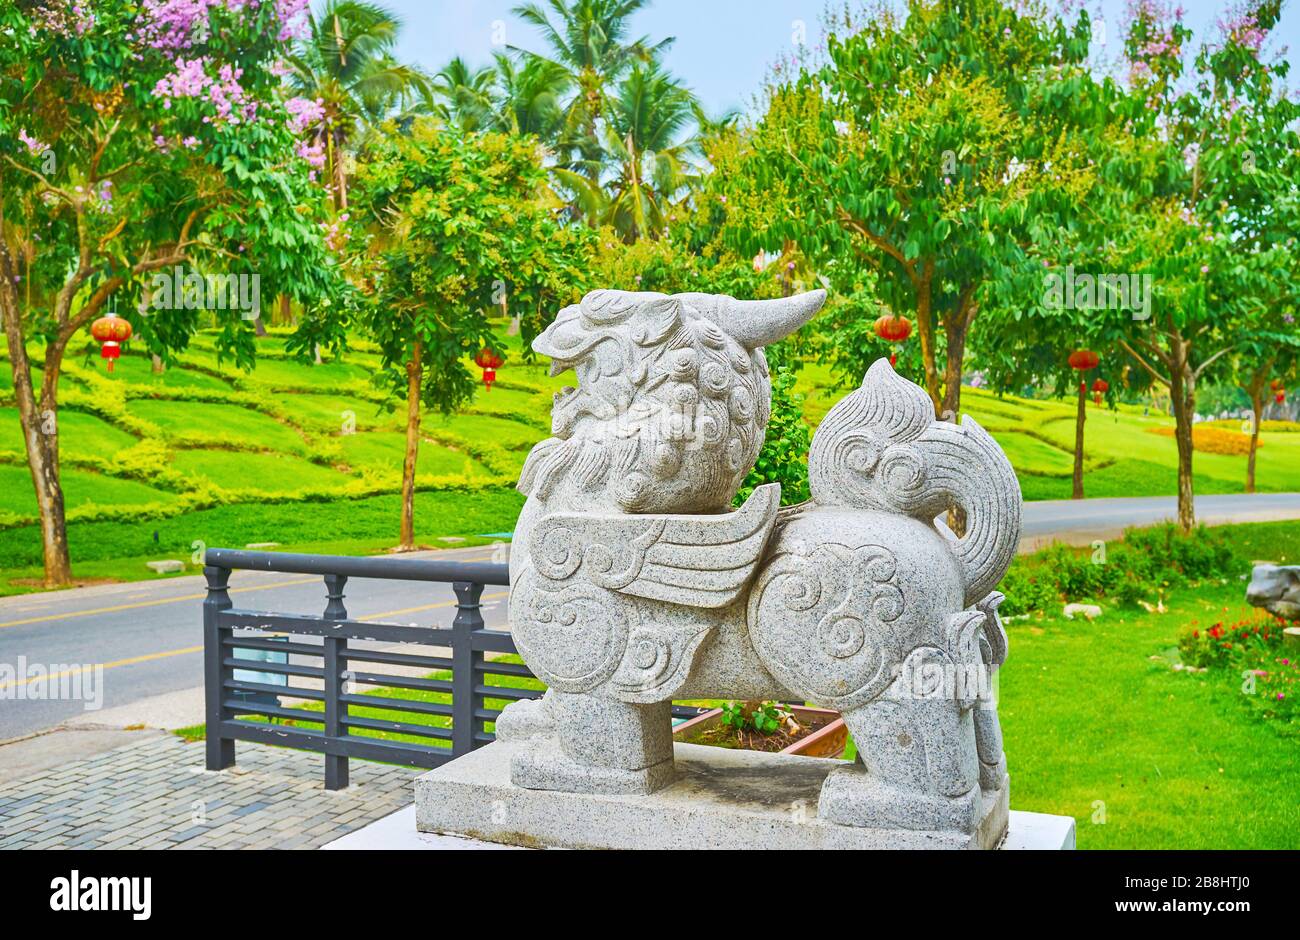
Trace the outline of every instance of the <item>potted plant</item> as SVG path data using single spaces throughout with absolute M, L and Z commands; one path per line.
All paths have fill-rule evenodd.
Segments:
M 771 701 L 726 702 L 677 726 L 672 734 L 678 742 L 818 757 L 838 757 L 844 752 L 847 741 L 847 728 L 839 713 L 831 710 Z

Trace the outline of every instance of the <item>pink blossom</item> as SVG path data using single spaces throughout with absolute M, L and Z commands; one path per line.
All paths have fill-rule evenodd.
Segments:
M 18 136 L 20 141 L 27 147 L 29 154 L 34 156 L 42 154 L 49 149 L 48 145 L 33 137 L 29 136 L 24 128 L 19 130 Z
M 324 168 L 325 164 L 324 148 L 322 142 L 314 142 L 300 141 L 297 147 L 297 155 L 305 160 L 313 167 L 318 170 Z
M 285 107 L 290 116 L 288 127 L 293 133 L 298 134 L 322 120 L 324 115 L 323 99 L 318 98 L 314 101 L 299 97 L 289 98 L 285 103 Z

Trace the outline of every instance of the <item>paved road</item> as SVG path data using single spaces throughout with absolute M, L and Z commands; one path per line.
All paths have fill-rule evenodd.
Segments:
M 87 710 L 83 701 L 16 699 L 0 675 L 0 741 L 40 731 L 70 719 L 94 719 L 97 712 L 117 708 L 148 697 L 202 686 L 201 602 L 206 593 L 202 576 L 190 576 L 151 582 L 99 586 L 0 599 L 0 665 L 17 666 L 20 658 L 62 672 L 86 664 L 104 664 L 102 709 Z M 455 611 L 451 585 L 352 578 L 346 586 L 346 605 L 351 617 L 430 626 L 449 626 Z M 231 576 L 231 593 L 237 606 L 248 609 L 321 614 L 327 601 L 320 577 L 277 573 L 238 571 Z M 490 627 L 505 627 L 505 588 L 488 587 L 483 594 L 484 619 Z M 461 561 L 488 561 L 494 549 L 480 547 L 409 555 Z
M 1022 531 L 1021 552 L 1030 551 L 1056 540 L 1078 545 L 1085 545 L 1096 539 L 1117 539 L 1128 526 L 1146 526 L 1178 518 L 1176 497 L 1137 497 L 1047 501 L 1026 503 Z M 1259 493 L 1249 494 L 1197 496 L 1195 502 L 1197 520 L 1208 525 L 1300 519 L 1300 493 Z
M 201 688 L 201 601 L 205 593 L 201 576 L 104 586 L 0 599 L 0 665 L 14 666 L 21 656 L 31 663 L 71 666 L 104 664 L 103 710 L 109 710 L 157 695 Z M 1175 516 L 1176 504 L 1172 497 L 1039 502 L 1026 504 L 1023 551 L 1056 538 L 1077 544 L 1117 537 L 1127 525 L 1147 525 Z M 356 579 L 348 582 L 346 604 L 353 617 L 446 626 L 454 613 L 451 586 Z M 318 577 L 237 571 L 230 582 L 238 607 L 315 614 L 324 610 L 324 585 Z M 33 733 L 72 719 L 95 719 L 82 702 L 14 700 L 0 679 L 0 741 Z M 1300 493 L 1200 497 L 1197 501 L 1198 517 L 1209 523 L 1300 518 Z M 485 620 L 493 627 L 505 627 L 505 590 L 490 588 L 484 594 Z M 472 548 L 429 553 L 448 560 L 490 560 L 492 549 Z

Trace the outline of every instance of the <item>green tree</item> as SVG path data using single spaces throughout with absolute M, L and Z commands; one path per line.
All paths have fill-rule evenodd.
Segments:
M 161 299 L 153 287 L 153 275 L 186 264 L 199 272 L 260 278 L 260 292 L 319 300 L 337 289 L 312 191 L 274 68 L 302 4 L 196 5 L 182 9 L 153 4 L 2 3 L 0 9 L 0 304 L 15 397 L 39 509 L 47 587 L 68 585 L 71 575 L 59 465 L 59 383 L 66 349 L 117 298 L 141 342 L 160 356 L 184 348 L 198 323 L 197 305 Z M 217 310 L 222 348 L 246 365 L 253 355 L 253 329 L 236 309 Z M 336 341 L 339 325 L 325 303 L 300 325 L 300 342 Z M 41 358 L 39 388 L 33 384 L 32 347 Z
M 1169 390 L 1176 423 L 1179 523 L 1185 530 L 1194 526 L 1192 426 L 1195 418 L 1197 384 L 1227 372 L 1228 356 L 1248 343 L 1267 342 L 1269 330 L 1279 331 L 1276 284 L 1295 284 L 1300 205 L 1294 181 L 1300 177 L 1300 140 L 1295 131 L 1300 105 L 1285 94 L 1286 61 L 1263 62 L 1260 54 L 1280 14 L 1280 0 L 1251 3 L 1224 20 L 1221 35 L 1201 45 L 1185 81 L 1184 51 L 1193 37 L 1187 26 L 1152 3 L 1137 4 L 1126 34 L 1126 52 L 1130 68 L 1128 87 L 1113 97 L 1107 153 L 1094 224 L 1088 231 L 1092 248 L 1110 270 L 1150 273 L 1155 290 L 1149 319 L 1114 314 L 1102 321 L 1105 335 L 1118 342 L 1155 381 Z
M 367 300 L 361 315 L 383 356 L 383 371 L 377 379 L 406 401 L 407 421 L 400 548 L 414 548 L 413 505 L 422 406 L 449 413 L 472 398 L 476 382 L 466 362 L 484 347 L 498 348 L 487 315 L 506 298 L 520 317 L 526 341 L 562 306 L 581 297 L 593 235 L 589 229 L 557 223 L 558 202 L 550 192 L 535 140 L 492 133 L 469 135 L 450 131 L 434 119 L 418 119 L 405 134 L 390 125 L 383 141 L 357 172 L 356 203 L 366 234 L 356 245 L 352 263 Z
M 1041 275 L 1041 257 L 1090 185 L 1092 171 L 1076 138 L 1086 125 L 1091 78 L 1086 63 L 1090 34 L 1089 18 L 1082 13 L 1072 27 L 993 0 L 938 4 L 912 0 L 901 19 L 885 9 L 861 25 L 848 16 L 832 21 L 827 64 L 802 66 L 797 76 L 769 88 L 767 109 L 752 132 L 725 140 L 710 153 L 716 197 L 727 201 L 730 243 L 746 253 L 795 245 L 817 268 L 854 263 L 872 273 L 879 296 L 896 312 L 914 320 L 926 387 L 939 413 L 959 411 L 963 363 L 973 324 L 982 309 L 1032 272 Z

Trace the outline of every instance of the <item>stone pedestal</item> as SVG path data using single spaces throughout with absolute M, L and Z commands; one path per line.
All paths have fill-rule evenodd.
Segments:
M 510 766 L 517 743 L 499 741 L 420 776 L 416 783 L 416 822 L 420 833 L 450 833 L 517 846 L 624 849 L 922 849 L 997 848 L 1006 836 L 1008 821 L 1008 786 L 983 793 L 981 820 L 975 834 L 862 828 L 829 823 L 817 816 L 817 801 L 824 779 L 841 761 L 683 744 L 674 745 L 676 778 L 670 785 L 649 795 L 600 795 L 524 789 L 511 783 Z

